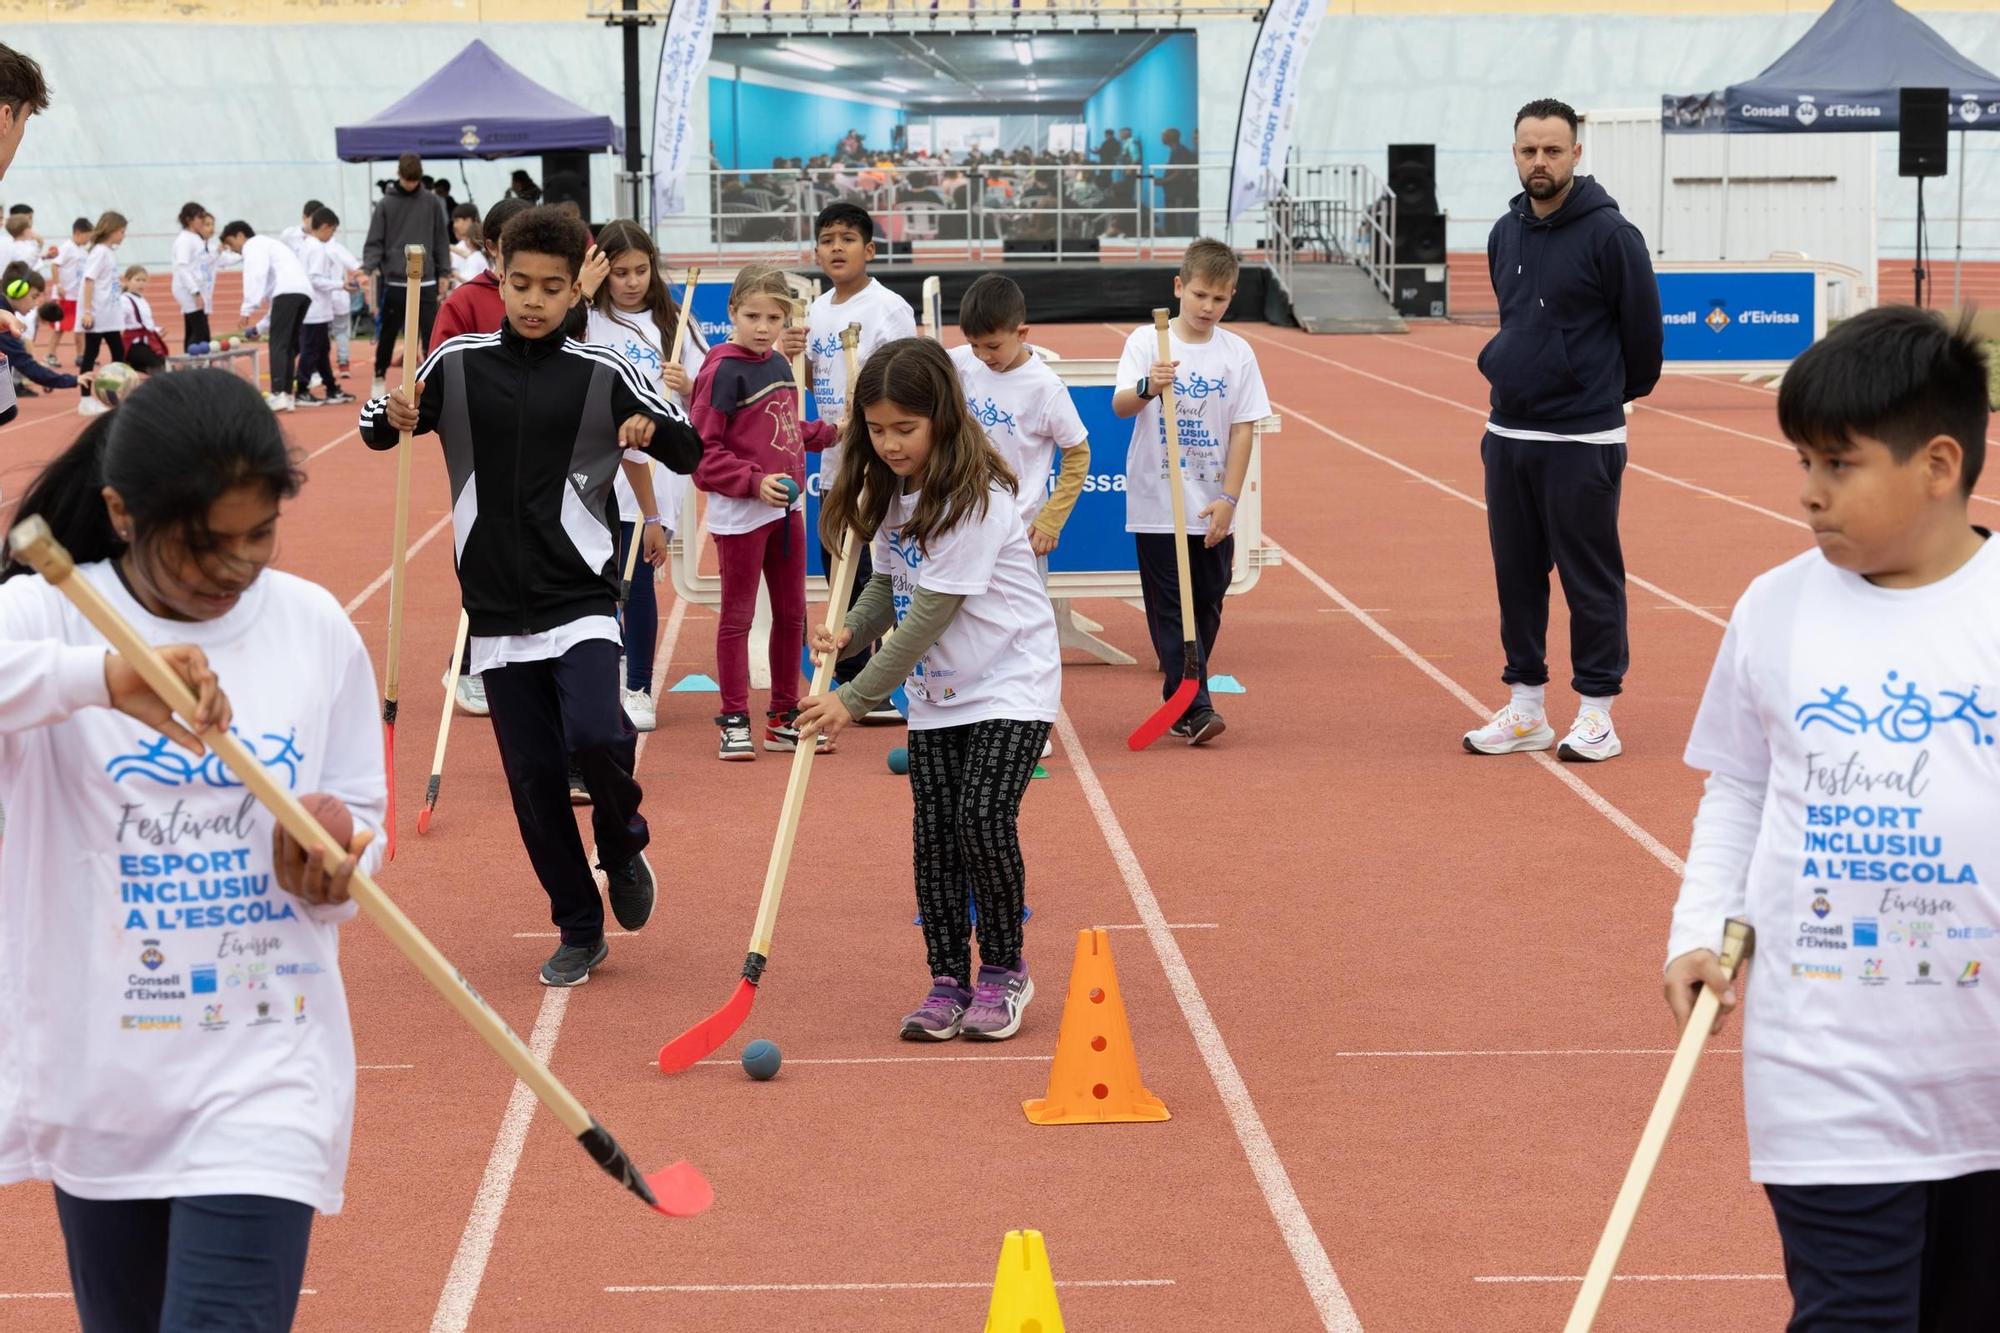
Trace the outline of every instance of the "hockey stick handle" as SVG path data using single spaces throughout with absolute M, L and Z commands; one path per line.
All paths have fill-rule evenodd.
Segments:
M 1169 491 L 1175 527 L 1175 550 L 1184 646 L 1189 661 L 1199 661 L 1193 649 L 1197 632 L 1193 608 L 1188 540 L 1189 536 L 1184 487 L 1183 458 L 1180 441 L 1176 392 L 1170 384 L 1162 393 L 1160 404 L 1164 426 L 1169 468 Z M 1158 344 L 1158 360 L 1164 364 L 1172 361 L 1168 311 L 1161 307 L 1153 312 Z

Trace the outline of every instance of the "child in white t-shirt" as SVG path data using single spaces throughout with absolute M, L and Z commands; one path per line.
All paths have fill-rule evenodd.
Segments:
M 451 286 L 455 287 L 476 277 L 489 269 L 480 229 L 481 215 L 476 205 L 465 203 L 453 209 L 451 219 L 454 240 L 451 249 Z
M 301 324 L 295 400 L 299 406 L 338 405 L 354 401 L 354 396 L 346 392 L 332 363 L 333 332 L 337 323 L 347 319 L 350 278 L 346 267 L 331 249 L 341 221 L 333 210 L 322 205 L 310 216 L 299 256 L 310 288 L 308 308 Z M 316 375 L 324 387 L 324 396 L 313 397 L 309 386 Z
M 337 601 L 322 588 L 272 568 L 282 507 L 302 481 L 282 432 L 252 386 L 224 370 L 199 370 L 154 378 L 84 430 L 23 494 L 18 517 L 46 518 L 87 582 L 153 644 L 198 697 L 193 729 L 227 728 L 329 828 L 351 821 L 350 857 L 335 867 L 297 845 L 55 587 L 17 566 L 0 569 L 0 787 L 9 833 L 0 849 L 0 993 L 38 998 L 0 1026 L 0 1185 L 51 1180 L 82 1327 L 158 1329 L 169 1293 L 198 1289 L 201 1327 L 289 1328 L 316 1213 L 340 1210 L 354 1116 L 354 1050 L 340 968 L 339 926 L 356 912 L 347 895 L 354 867 L 377 865 L 387 790 L 369 653 Z M 238 1276 L 217 1280 L 219 1253 Z
M 1055 548 L 1090 470 L 1087 432 L 1060 376 L 1029 347 L 1025 300 L 1018 284 L 998 274 L 985 274 L 970 285 L 960 304 L 959 325 L 968 345 L 950 351 L 972 415 L 1015 472 L 1019 481 L 1018 506 L 1035 555 L 1044 558 Z M 1060 455 L 1060 469 L 1052 475 L 1052 462 Z
M 130 265 L 121 272 L 120 281 L 125 303 L 125 325 L 128 347 L 136 339 L 131 336 L 143 331 L 161 338 L 164 346 L 164 332 L 156 321 L 150 302 L 144 294 L 150 273 L 143 265 Z
M 90 233 L 83 263 L 79 302 L 79 317 L 84 336 L 77 372 L 80 377 L 91 372 L 100 349 L 108 349 L 112 362 L 124 357 L 125 310 L 115 249 L 124 239 L 128 219 L 113 210 L 102 214 Z
M 1664 989 L 1682 1025 L 1702 985 L 1719 990 L 1724 1011 L 1733 1010 L 1747 978 L 1724 979 L 1714 951 L 1727 917 L 1747 917 L 1758 936 L 1742 1044 L 1751 1177 L 1765 1186 L 1777 1220 L 1800 1330 L 1989 1328 L 2000 1305 L 1994 1238 L 2000 1203 L 2000 998 L 1983 966 L 2000 954 L 2000 594 L 2000 544 L 1969 522 L 1968 501 L 1984 460 L 1989 413 L 1986 361 L 1977 341 L 1922 310 L 1883 306 L 1847 321 L 1793 362 L 1778 396 L 1778 421 L 1804 467 L 1801 501 L 1818 547 L 1758 577 L 1735 607 L 1689 740 L 1686 762 L 1709 772 L 1670 934 Z
M 579 276 L 586 309 L 585 342 L 611 348 L 637 369 L 666 398 L 687 411 L 687 396 L 706 352 L 698 330 L 691 321 L 679 362 L 668 364 L 681 309 L 667 286 L 652 240 L 640 225 L 620 218 L 601 230 Z M 626 675 L 621 685 L 623 707 L 637 731 L 654 731 L 658 713 L 651 693 L 658 633 L 657 571 L 663 571 L 689 479 L 650 460 L 643 465 L 627 459 L 613 482 L 622 524 L 616 555 L 622 572 L 631 542 L 638 540 L 645 571 L 635 577 L 622 610 Z M 482 252 L 478 267 L 466 272 L 465 282 L 487 270 Z M 471 238 L 479 239 L 476 210 Z
M 936 342 L 911 337 L 878 349 L 859 373 L 841 468 L 822 510 L 822 535 L 831 545 L 847 530 L 872 536 L 876 571 L 836 636 L 819 625 L 811 634 L 815 654 L 837 653 L 850 642 L 896 631 L 855 679 L 834 692 L 801 701 L 800 732 L 836 734 L 904 685 L 907 695 L 916 885 L 932 984 L 923 1004 L 901 1022 L 906 1040 L 1004 1039 L 1016 1033 L 1033 991 L 1022 949 L 1026 873 L 1016 826 L 1019 806 L 1060 705 L 1061 669 L 1054 614 L 1018 511 L 1014 472 L 969 415 L 951 359 Z M 981 966 L 974 977 L 969 944 L 974 904 Z
M 816 259 L 831 287 L 811 303 L 806 326 L 809 382 L 820 420 L 836 424 L 846 418 L 846 364 L 838 335 L 852 323 L 862 326 L 855 357 L 863 363 L 880 345 L 916 334 L 915 316 L 908 302 L 868 275 L 867 266 L 876 257 L 872 216 L 860 206 L 842 201 L 827 205 L 815 219 Z M 864 645 L 836 664 L 834 678 L 842 683 L 853 679 L 867 664 L 868 648 Z M 822 495 L 839 471 L 841 444 L 828 446 L 817 475 Z M 864 547 L 857 572 L 855 596 L 865 587 L 870 571 L 869 554 Z M 877 711 L 877 720 L 898 721 L 900 715 L 885 702 Z M 822 567 L 831 575 L 833 558 L 822 542 Z
M 1169 386 L 1175 391 L 1183 467 L 1182 488 L 1189 532 L 1187 543 L 1201 682 L 1186 713 L 1172 728 L 1191 745 L 1201 745 L 1226 729 L 1210 700 L 1206 682 L 1233 567 L 1235 514 L 1251 462 L 1254 423 L 1270 413 L 1260 369 L 1248 343 L 1219 325 L 1235 293 L 1239 264 L 1236 254 L 1220 241 L 1201 239 L 1188 246 L 1174 289 L 1181 308 L 1170 329 L 1172 361 L 1159 361 L 1157 329 L 1148 324 L 1129 335 L 1121 357 L 1112 408 L 1119 417 L 1136 417 L 1127 457 L 1127 530 L 1135 536 L 1146 617 L 1163 676 L 1163 698 L 1171 698 L 1182 679 L 1184 656 L 1166 430 L 1159 399 Z
M 183 205 L 178 215 L 181 230 L 175 236 L 171 251 L 171 289 L 184 322 L 184 348 L 210 342 L 209 310 L 203 285 L 203 271 L 207 244 L 197 228 L 206 210 L 197 202 L 190 201 Z
M 51 368 L 59 368 L 59 357 L 63 338 L 70 332 L 80 330 L 79 303 L 83 277 L 84 262 L 94 224 L 87 218 L 79 217 L 73 220 L 71 238 L 54 246 L 53 274 L 63 318 L 52 323 L 48 357 Z

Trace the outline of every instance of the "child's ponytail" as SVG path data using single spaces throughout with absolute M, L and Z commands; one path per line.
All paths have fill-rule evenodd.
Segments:
M 94 418 L 63 453 L 45 467 L 23 496 L 14 519 L 15 523 L 37 515 L 46 521 L 57 538 L 79 564 L 111 558 L 124 549 L 114 533 L 103 496 L 102 454 L 110 433 L 114 413 Z M 15 560 L 10 553 L 0 569 L 0 581 L 30 572 L 30 567 Z

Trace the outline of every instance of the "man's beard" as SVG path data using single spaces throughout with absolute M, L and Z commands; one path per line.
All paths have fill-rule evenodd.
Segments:
M 1566 177 L 1559 181 L 1549 177 L 1533 177 L 1524 183 L 1527 192 L 1531 198 L 1538 200 L 1546 200 L 1554 197 L 1567 187 L 1573 177 Z

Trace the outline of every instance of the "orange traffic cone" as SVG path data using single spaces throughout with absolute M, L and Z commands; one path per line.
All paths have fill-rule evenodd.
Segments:
M 1089 928 L 1080 932 L 1046 1098 L 1024 1102 L 1027 1119 L 1036 1124 L 1155 1122 L 1170 1119 L 1166 1106 L 1143 1086 L 1110 950 L 1108 931 Z

